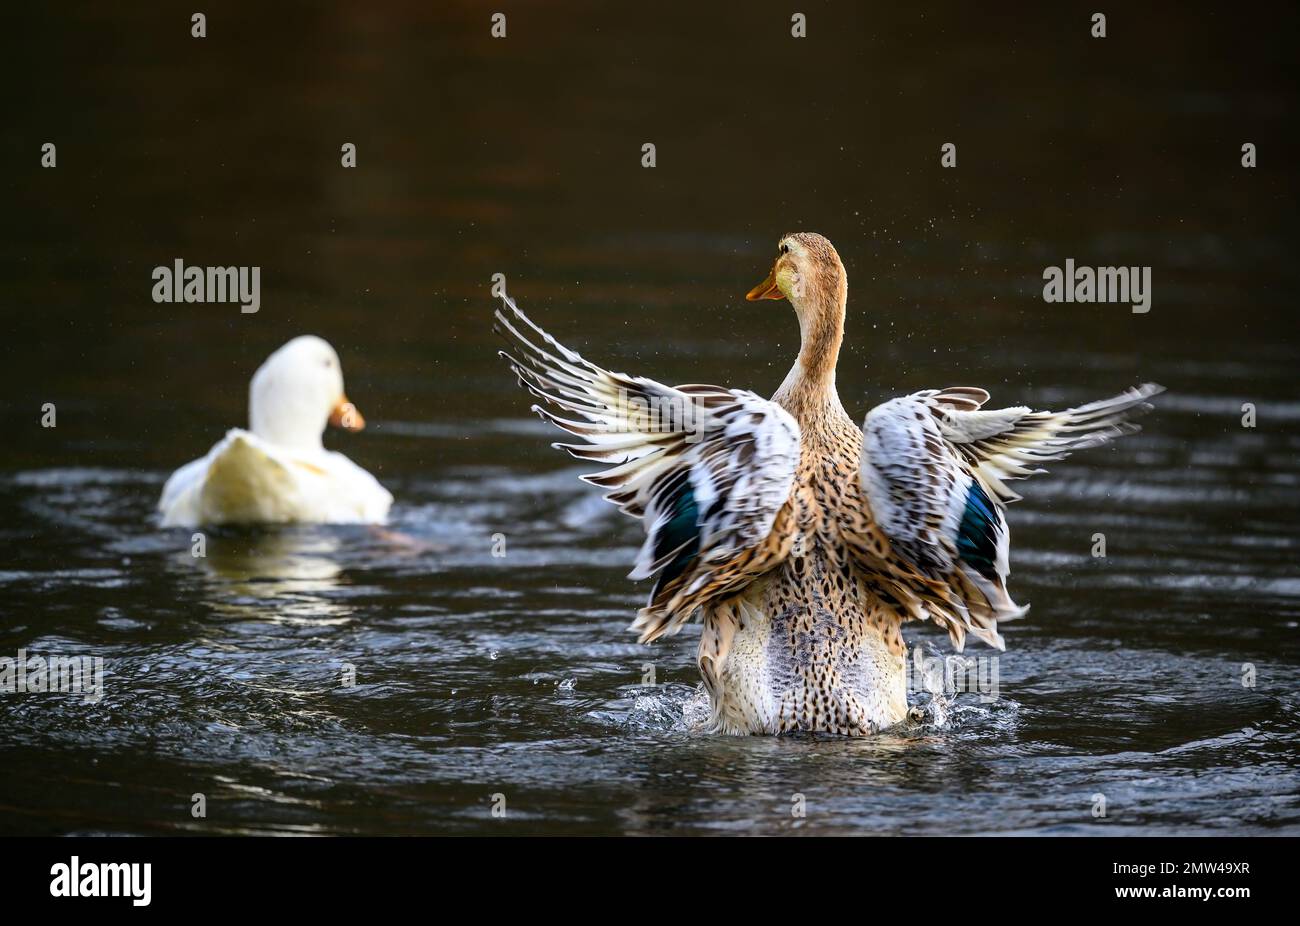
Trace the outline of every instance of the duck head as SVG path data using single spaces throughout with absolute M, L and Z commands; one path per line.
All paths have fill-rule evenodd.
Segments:
M 799 232 L 784 235 L 778 245 L 779 254 L 767 278 L 748 292 L 746 299 L 750 301 L 788 298 L 801 318 L 825 306 L 842 306 L 847 299 L 847 283 L 844 268 L 837 252 L 829 240 L 817 233 Z
M 322 432 L 328 424 L 352 431 L 362 430 L 365 420 L 345 395 L 340 361 L 333 347 L 322 338 L 307 335 L 292 339 L 269 356 L 258 369 L 251 380 L 249 405 L 250 429 L 255 435 L 278 446 L 307 450 L 320 450 Z

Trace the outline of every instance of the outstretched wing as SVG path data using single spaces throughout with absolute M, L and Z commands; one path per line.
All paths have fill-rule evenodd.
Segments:
M 632 516 L 643 519 L 647 535 L 630 577 L 656 579 L 650 598 L 633 625 L 643 643 L 677 631 L 702 604 L 733 594 L 784 559 L 793 540 L 793 522 L 787 508 L 799 455 L 799 427 L 792 417 L 778 406 L 747 391 L 703 385 L 666 386 L 653 380 L 608 372 L 559 344 L 504 297 L 504 307 L 496 312 L 497 330 L 511 342 L 512 352 L 502 352 L 523 385 L 537 397 L 577 418 L 564 417 L 535 404 L 532 408 L 545 419 L 585 442 L 554 445 L 576 457 L 614 465 L 582 479 L 608 490 L 607 499 Z
M 916 599 L 907 602 L 916 617 L 930 617 L 945 625 L 959 650 L 967 632 L 1000 649 L 1004 646 L 996 623 L 1023 615 L 1007 593 L 1009 532 L 1004 513 L 1005 505 L 1020 498 L 1005 483 L 1045 471 L 1039 466 L 1139 429 L 1130 419 L 1152 408 L 1146 401 L 1163 388 L 1149 383 L 1114 397 L 1062 412 L 1036 412 L 1024 407 L 982 411 L 989 394 L 973 386 L 924 391 L 883 403 L 866 415 L 860 479 L 875 524 L 903 565 L 907 588 Z

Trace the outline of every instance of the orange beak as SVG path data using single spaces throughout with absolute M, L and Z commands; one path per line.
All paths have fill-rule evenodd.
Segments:
M 757 301 L 765 299 L 777 300 L 785 298 L 777 283 L 776 276 L 776 263 L 764 281 L 749 291 L 745 297 L 747 301 Z
M 334 407 L 328 420 L 329 425 L 349 431 L 361 431 L 365 426 L 365 419 L 357 408 L 343 395 Z

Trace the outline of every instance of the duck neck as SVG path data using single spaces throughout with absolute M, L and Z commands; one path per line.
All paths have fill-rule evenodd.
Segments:
M 278 397 L 276 402 L 259 401 L 256 397 L 250 401 L 250 430 L 257 437 L 283 449 L 309 453 L 323 453 L 322 435 L 325 425 L 323 418 L 309 403 L 296 401 L 291 397 Z
M 801 345 L 798 357 L 774 399 L 794 415 L 803 427 L 822 418 L 829 409 L 841 408 L 835 384 L 835 375 L 839 351 L 843 342 L 846 299 L 845 287 L 841 286 L 837 291 L 795 306 L 800 325 Z

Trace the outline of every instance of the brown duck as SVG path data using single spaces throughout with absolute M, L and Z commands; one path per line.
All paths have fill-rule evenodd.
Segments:
M 973 386 L 924 391 L 885 402 L 869 412 L 860 430 L 845 411 L 835 388 L 835 369 L 844 332 L 848 280 L 832 243 L 816 233 L 783 236 L 772 272 L 746 299 L 789 299 L 802 332 L 799 356 L 771 401 L 747 391 L 706 385 L 667 386 L 653 380 L 606 371 L 556 342 L 506 299 L 496 321 L 513 348 L 504 354 L 523 385 L 550 407 L 533 410 L 583 442 L 556 445 L 579 458 L 613 465 L 583 479 L 608 490 L 607 499 L 643 522 L 647 535 L 631 577 L 655 579 L 650 599 L 631 625 L 644 643 L 675 632 L 696 615 L 704 622 L 697 661 L 712 704 L 709 731 L 737 734 L 806 731 L 865 736 L 900 722 L 908 709 L 902 622 L 925 618 L 944 626 L 959 651 L 968 633 L 1001 651 L 998 623 L 1024 614 L 1007 593 L 1009 533 L 1003 508 L 1019 498 L 1005 483 L 1042 471 L 1040 465 L 1137 429 L 1130 421 L 1162 387 L 1150 384 L 1065 412 L 1034 412 L 1025 406 L 983 411 L 989 393 Z

